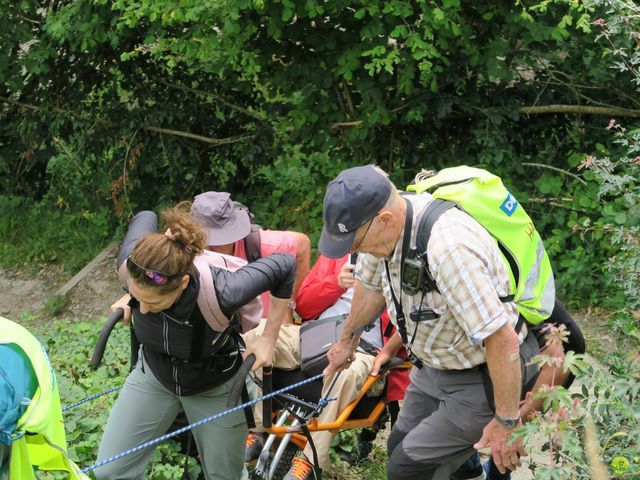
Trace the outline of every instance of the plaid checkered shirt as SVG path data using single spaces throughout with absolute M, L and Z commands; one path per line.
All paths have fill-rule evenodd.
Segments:
M 438 369 L 453 370 L 467 369 L 487 361 L 483 341 L 508 322 L 515 328 L 518 317 L 518 312 L 513 302 L 503 303 L 500 298 L 508 295 L 510 287 L 510 274 L 495 240 L 478 222 L 461 210 L 454 208 L 445 212 L 434 225 L 427 249 L 429 268 L 440 292 L 419 293 L 411 296 L 401 290 L 400 267 L 404 229 L 391 257 L 387 258 L 393 291 L 403 307 L 409 344 L 412 352 L 428 366 Z M 378 291 L 382 290 L 391 319 L 397 327 L 396 310 L 385 269 L 385 259 L 366 254 L 359 256 L 355 277 L 367 288 Z M 404 197 L 413 204 L 411 244 L 415 245 L 419 215 L 432 199 L 431 195 L 425 193 Z M 413 323 L 410 313 L 431 308 L 440 317 L 436 319 Z M 526 335 L 526 326 L 522 326 L 519 337 L 521 341 Z

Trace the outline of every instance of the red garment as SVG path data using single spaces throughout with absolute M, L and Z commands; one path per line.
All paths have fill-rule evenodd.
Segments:
M 337 301 L 346 290 L 338 286 L 338 276 L 342 267 L 349 259 L 349 254 L 339 259 L 334 259 L 321 255 L 302 283 L 296 297 L 296 311 L 304 321 L 314 319 Z M 388 401 L 402 400 L 409 382 L 409 371 L 396 369 L 387 376 L 387 392 L 386 396 Z M 396 330 L 391 321 L 386 310 L 381 315 L 381 325 L 383 336 L 383 342 L 386 344 L 390 337 L 394 335 Z M 404 346 L 397 355 L 402 358 L 407 358 Z
M 404 400 L 405 392 L 410 382 L 409 375 L 409 370 L 405 369 L 396 369 L 391 371 L 387 377 L 387 388 L 386 397 L 388 401 Z M 383 334 L 383 342 L 386 344 L 389 339 L 396 333 L 396 329 L 391 322 L 387 310 L 386 310 L 380 315 Z M 406 360 L 408 356 L 404 346 L 403 346 L 396 356 Z M 389 335 L 384 334 L 389 333 Z
M 297 293 L 296 300 L 296 312 L 304 321 L 314 319 L 338 300 L 346 290 L 342 288 L 338 285 L 338 275 L 344 263 L 348 261 L 349 256 L 347 255 L 340 259 L 334 259 L 321 255 L 313 267 L 303 281 Z

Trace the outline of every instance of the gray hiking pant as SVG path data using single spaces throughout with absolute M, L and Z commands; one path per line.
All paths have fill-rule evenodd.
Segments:
M 180 397 L 170 392 L 160 384 L 145 362 L 143 374 L 140 360 L 136 367 L 129 375 L 122 390 L 111 411 L 98 452 L 98 462 L 165 434 L 179 412 L 184 408 L 189 424 L 226 410 L 226 403 L 233 380 L 198 395 Z M 242 410 L 192 429 L 201 459 L 201 463 L 207 479 L 236 480 L 247 474 L 244 465 L 245 442 L 248 432 L 245 415 Z M 96 469 L 95 473 L 97 480 L 131 480 L 144 478 L 144 472 L 153 452 L 153 446 Z
M 400 413 L 387 442 L 388 456 L 388 478 L 392 480 L 448 480 L 450 475 L 475 452 L 473 445 L 481 438 L 483 429 L 495 414 L 488 402 L 483 381 L 483 374 L 479 367 L 467 370 L 437 370 L 426 366 L 421 369 L 413 368 L 410 374 L 411 383 L 407 389 Z M 534 335 L 529 335 L 520 347 L 520 353 L 523 383 L 528 383 L 537 376 L 537 366 L 526 364 L 540 352 Z

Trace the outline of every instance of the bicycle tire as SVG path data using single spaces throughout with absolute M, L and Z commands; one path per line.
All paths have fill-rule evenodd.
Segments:
M 293 460 L 295 456 L 299 451 L 298 447 L 293 443 L 289 443 L 286 447 L 274 472 L 273 480 L 282 480 L 288 472 L 291 467 Z

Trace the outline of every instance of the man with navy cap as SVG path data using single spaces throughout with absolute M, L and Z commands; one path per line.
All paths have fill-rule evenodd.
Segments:
M 328 353 L 329 363 L 325 375 L 347 367 L 358 342 L 357 328 L 366 324 L 385 307 L 399 330 L 404 328 L 405 345 L 414 361 L 411 380 L 400 415 L 388 439 L 388 479 L 485 479 L 483 471 L 457 471 L 460 465 L 480 448 L 491 447 L 493 458 L 500 471 L 512 470 L 520 466 L 519 455 L 526 455 L 521 442 L 508 443 L 513 430 L 520 425 L 519 408 L 522 386 L 536 377 L 537 367 L 525 364 L 539 352 L 537 343 L 524 326 L 519 335 L 515 331 L 519 313 L 513 303 L 504 303 L 499 299 L 509 294 L 510 276 L 497 246 L 487 231 L 463 211 L 453 208 L 442 214 L 433 227 L 427 249 L 429 271 L 435 280 L 437 291 L 413 290 L 407 287 L 408 268 L 415 244 L 420 214 L 433 199 L 429 193 L 402 196 L 381 169 L 370 165 L 343 170 L 327 187 L 323 208 L 324 227 L 318 248 L 325 255 L 333 259 L 355 251 L 360 252 L 356 273 L 357 280 L 351 311 L 339 342 Z M 404 340 L 397 333 L 385 346 L 377 357 L 372 374 L 397 353 Z M 488 382 L 494 393 L 485 389 Z M 496 408 L 491 409 L 489 395 Z

